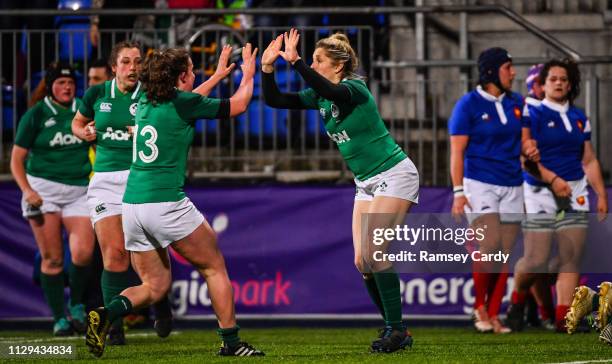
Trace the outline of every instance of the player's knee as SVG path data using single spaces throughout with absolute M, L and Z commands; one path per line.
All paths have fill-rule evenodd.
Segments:
M 167 293 L 170 288 L 171 282 L 171 277 L 160 277 L 153 280 L 149 286 L 150 294 L 152 302 L 157 302 L 161 300 Z
M 63 268 L 63 256 L 56 254 L 46 254 L 42 256 L 41 265 L 41 270 L 44 272 L 53 274 L 54 273 L 59 273 Z

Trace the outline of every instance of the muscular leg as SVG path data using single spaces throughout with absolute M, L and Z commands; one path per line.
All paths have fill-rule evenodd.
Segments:
M 85 292 L 90 271 L 90 266 L 94 248 L 94 234 L 89 217 L 76 216 L 64 217 L 62 220 L 68 234 L 72 261 L 69 273 L 70 285 L 71 288 L 70 293 L 70 305 L 73 306 L 83 303 Z M 84 313 L 84 309 L 81 309 L 82 313 Z
M 382 196 L 378 196 L 373 199 L 370 205 L 368 212 L 370 214 L 367 229 L 368 238 L 366 252 L 367 250 L 366 263 L 372 267 L 374 277 L 379 293 L 384 311 L 386 324 L 396 330 L 403 330 L 402 321 L 401 298 L 398 275 L 388 263 L 382 264 L 375 262 L 371 259 L 374 246 L 371 242 L 373 241 L 373 229 L 380 228 L 384 229 L 388 228 L 392 228 L 404 221 L 405 216 L 412 204 L 410 201 L 397 198 Z M 388 243 L 386 243 L 377 248 L 385 250 Z
M 364 281 L 364 283 L 372 301 L 377 307 L 384 320 L 385 316 L 384 310 L 376 282 L 371 272 L 366 269 L 363 255 L 362 253 L 364 245 L 362 241 L 362 221 L 367 217 L 361 216 L 369 211 L 371 202 L 363 200 L 356 200 L 354 204 L 352 223 L 352 232 L 354 252 L 354 263 L 356 267 L 362 274 Z
M 30 224 L 42 259 L 41 264 L 41 284 L 46 300 L 52 311 L 53 317 L 56 322 L 61 318 L 65 318 L 64 305 L 63 248 L 61 230 L 61 219 L 59 213 L 45 213 L 41 217 L 29 219 Z
M 235 311 L 233 295 L 233 290 L 226 269 L 224 259 L 217 245 L 216 235 L 208 223 L 206 221 L 188 236 L 172 244 L 173 249 L 191 263 L 200 273 L 207 282 L 213 308 L 217 317 L 220 329 L 236 327 Z

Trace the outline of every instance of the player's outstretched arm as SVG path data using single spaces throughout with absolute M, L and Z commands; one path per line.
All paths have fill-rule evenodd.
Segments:
M 243 74 L 241 82 L 239 87 L 230 99 L 230 116 L 235 116 L 245 112 L 252 97 L 254 80 L 254 76 L 256 69 L 256 57 L 258 50 L 256 47 L 253 51 L 251 43 L 247 43 L 243 48 L 242 53 L 242 59 L 243 61 L 241 67 Z
M 212 90 L 216 87 L 219 82 L 228 76 L 232 72 L 235 67 L 235 63 L 228 64 L 232 50 L 232 45 L 226 45 L 222 48 L 215 73 L 199 86 L 191 91 L 197 93 L 203 96 L 208 96 Z

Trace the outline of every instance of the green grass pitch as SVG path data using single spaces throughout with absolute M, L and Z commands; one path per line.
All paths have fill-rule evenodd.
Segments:
M 73 343 L 77 345 L 77 360 L 70 360 L 45 359 L 44 363 L 57 362 L 104 362 L 142 364 L 151 362 L 160 363 L 200 363 L 248 361 L 271 362 L 296 362 L 361 363 L 392 362 L 432 363 L 511 363 L 612 362 L 612 347 L 599 342 L 596 333 L 568 335 L 536 330 L 531 330 L 518 334 L 503 335 L 479 334 L 468 328 L 416 328 L 412 331 L 415 341 L 413 348 L 391 354 L 372 354 L 368 352 L 369 344 L 376 334 L 376 329 L 336 328 L 279 328 L 253 329 L 243 328 L 240 337 L 266 352 L 267 356 L 263 358 L 221 358 L 216 356 L 219 341 L 213 329 L 199 330 L 189 329 L 177 330 L 168 338 L 163 340 L 156 337 L 152 330 L 133 330 L 128 332 L 128 346 L 107 348 L 102 358 L 96 359 L 88 352 L 82 338 L 54 338 L 47 332 L 0 331 L 0 344 L 46 344 Z

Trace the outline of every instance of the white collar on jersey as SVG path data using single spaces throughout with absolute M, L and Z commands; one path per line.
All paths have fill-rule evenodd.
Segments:
M 532 97 L 526 97 L 525 100 L 526 104 L 537 107 L 538 105 L 539 107 L 542 103 L 542 100 L 537 99 Z
M 548 99 L 544 99 L 541 103 L 551 109 L 560 113 L 566 113 L 569 109 L 569 102 L 566 101 L 564 104 L 560 104 L 549 100 Z
M 479 84 L 476 89 L 479 95 L 481 95 L 486 101 L 494 102 L 497 113 L 501 123 L 505 126 L 508 122 L 508 121 L 503 108 L 502 101 L 506 93 L 502 93 L 498 98 L 484 91 L 482 87 Z
M 498 97 L 492 95 L 485 91 L 481 86 L 482 85 L 478 85 L 476 89 L 476 90 L 479 94 L 480 95 L 487 100 L 493 102 L 500 102 L 504 99 L 505 93 L 503 93 Z
M 113 78 L 112 82 L 111 83 L 111 98 L 115 98 L 115 94 L 116 78 Z M 131 99 L 134 100 L 141 86 L 141 82 L 139 80 L 135 89 L 132 94 Z
M 47 106 L 53 113 L 55 115 L 59 114 L 53 105 L 51 98 L 48 96 L 47 95 L 44 99 L 44 102 Z M 76 99 L 73 99 L 71 106 L 71 108 L 72 112 L 76 112 Z
M 551 101 L 547 99 L 542 100 L 542 104 L 550 109 L 559 113 L 560 115 L 566 130 L 569 134 L 573 129 L 567 114 L 568 109 L 569 111 L 569 102 L 565 102 L 564 104 L 559 104 Z

